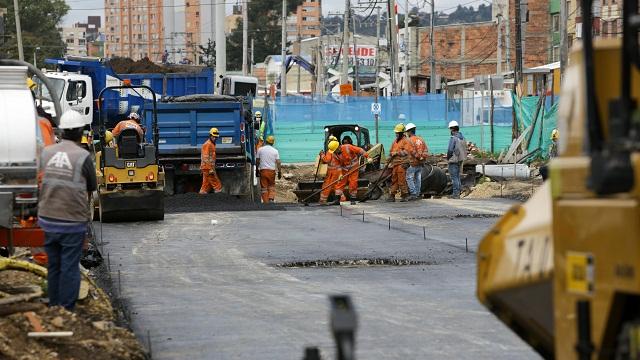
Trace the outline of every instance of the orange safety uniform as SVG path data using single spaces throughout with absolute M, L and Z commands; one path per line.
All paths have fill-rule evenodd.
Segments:
M 342 161 L 339 155 L 335 153 L 327 152 L 320 158 L 322 162 L 328 165 L 326 175 L 322 187 L 324 189 L 321 193 L 320 198 L 320 203 L 326 203 L 329 196 L 332 191 L 335 191 L 335 196 L 343 198 L 343 192 L 342 181 L 338 181 L 338 180 L 342 174 Z M 330 184 L 335 182 L 333 186 L 326 187 Z
M 45 118 L 39 118 L 38 123 L 41 133 L 45 148 L 47 146 L 49 146 L 55 144 L 55 137 L 53 128 L 49 120 Z
M 389 196 L 394 197 L 399 188 L 402 197 L 406 197 L 409 191 L 406 179 L 406 170 L 409 166 L 410 160 L 410 154 L 414 151 L 411 142 L 405 137 L 403 137 L 399 140 L 395 140 L 391 147 L 390 153 L 392 157 L 389 161 L 391 161 L 392 171 L 392 182 L 389 191 Z
M 425 141 L 420 136 L 414 135 L 406 138 L 411 144 L 414 150 L 410 154 L 410 166 L 415 167 L 422 166 L 424 163 L 428 154 L 428 147 Z
M 266 169 L 260 169 L 260 175 L 261 197 L 263 203 L 268 203 L 275 200 L 276 190 L 276 170 Z
M 357 195 L 359 171 L 355 169 L 359 168 L 359 157 L 362 156 L 367 157 L 367 153 L 361 148 L 351 144 L 344 144 L 340 146 L 341 152 L 341 158 L 343 166 L 343 178 L 341 186 L 344 189 L 347 185 L 349 188 L 350 199 L 355 200 Z
M 202 146 L 201 155 L 201 163 L 200 168 L 203 176 L 201 189 L 200 190 L 200 194 L 204 194 L 209 193 L 212 189 L 216 192 L 221 192 L 222 188 L 222 185 L 215 171 L 216 153 L 216 144 L 209 139 L 208 138 Z
M 112 131 L 112 133 L 114 137 L 118 137 L 121 132 L 126 129 L 134 129 L 138 132 L 141 141 L 144 137 L 144 132 L 141 126 L 134 120 L 122 120 L 124 121 L 120 121 Z

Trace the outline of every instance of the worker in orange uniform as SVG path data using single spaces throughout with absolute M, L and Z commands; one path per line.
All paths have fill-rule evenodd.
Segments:
M 257 152 L 256 157 L 257 174 L 256 175 L 260 177 L 261 195 L 262 201 L 264 203 L 272 203 L 275 201 L 276 185 L 276 168 L 278 179 L 281 179 L 281 163 L 278 150 L 273 147 L 275 142 L 274 136 L 270 135 L 266 137 L 266 145 L 262 146 Z
M 324 189 L 321 193 L 320 198 L 320 204 L 326 204 L 328 198 L 332 191 L 334 191 L 336 198 L 335 203 L 339 204 L 341 200 L 346 200 L 343 195 L 342 180 L 341 182 L 343 162 L 342 164 L 340 145 L 338 141 L 331 141 L 328 145 L 328 149 L 327 153 L 320 151 L 320 160 L 327 165 L 327 172 L 322 187 Z
M 140 125 L 140 117 L 136 112 L 131 112 L 127 120 L 120 121 L 112 131 L 113 137 L 117 138 L 123 130 L 128 129 L 135 129 L 139 135 L 138 140 L 139 144 L 143 140 L 144 136 L 144 131 Z
M 31 78 L 27 78 L 26 81 L 28 87 L 31 91 L 32 95 L 36 108 L 38 120 L 38 125 L 40 132 L 43 145 L 45 147 L 55 144 L 56 142 L 55 134 L 53 128 L 51 115 L 45 112 L 43 108 L 37 103 L 36 99 L 36 95 L 37 85 Z
M 411 144 L 404 134 L 405 130 L 404 124 L 400 123 L 395 126 L 394 130 L 396 137 L 391 147 L 390 152 L 391 158 L 387 161 L 391 161 L 392 171 L 392 182 L 389 191 L 389 196 L 387 201 L 394 202 L 398 189 L 401 193 L 401 202 L 407 202 L 409 193 L 406 176 L 406 170 L 410 165 L 410 155 L 413 151 L 413 148 Z
M 212 189 L 217 193 L 222 192 L 222 185 L 216 173 L 216 147 L 215 142 L 219 136 L 219 132 L 217 128 L 211 128 L 209 132 L 209 137 L 202 146 L 201 155 L 201 164 L 200 168 L 203 176 L 202 185 L 199 194 L 208 194 Z
M 421 186 L 422 170 L 428 154 L 428 147 L 424 139 L 417 135 L 416 134 L 416 124 L 410 123 L 405 126 L 405 132 L 407 139 L 411 144 L 413 148 L 413 151 L 410 155 L 410 166 L 407 170 L 407 183 L 410 194 L 409 200 L 417 200 L 420 198 L 421 190 Z
M 340 146 L 341 152 L 341 157 L 343 165 L 343 171 L 342 188 L 349 186 L 349 196 L 351 205 L 356 205 L 359 172 L 358 170 L 360 157 L 368 158 L 368 154 L 361 148 L 353 145 L 350 136 L 344 136 L 342 145 Z

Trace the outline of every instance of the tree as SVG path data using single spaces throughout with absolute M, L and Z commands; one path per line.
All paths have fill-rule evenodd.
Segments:
M 29 60 L 36 47 L 41 47 L 37 53 L 38 64 L 42 64 L 44 59 L 48 57 L 61 57 L 65 51 L 65 45 L 57 28 L 63 17 L 67 14 L 69 7 L 64 0 L 19 0 L 19 9 L 25 60 Z M 0 0 L 0 8 L 8 8 L 5 17 L 5 31 L 4 42 L 0 41 L 0 56 L 18 59 L 18 52 L 13 0 Z
M 198 45 L 199 60 L 201 64 L 205 64 L 206 66 L 211 67 L 215 66 L 215 42 L 213 42 L 209 38 L 206 46 Z
M 281 54 L 281 28 L 280 24 L 281 12 L 281 0 L 260 0 L 258 1 L 252 1 L 248 4 L 249 32 L 249 39 L 254 38 L 254 57 L 256 61 L 263 61 L 267 56 Z M 239 20 L 236 27 L 227 38 L 227 68 L 231 70 L 240 70 L 242 66 L 242 20 Z M 296 10 L 297 6 L 301 4 L 303 0 L 287 0 L 288 14 Z

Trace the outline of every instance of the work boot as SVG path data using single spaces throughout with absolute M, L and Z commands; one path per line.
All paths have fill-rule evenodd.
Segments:
M 333 205 L 340 205 L 341 201 L 341 200 L 342 199 L 338 198 L 331 203 Z
M 406 195 L 401 195 L 401 199 L 400 202 L 408 202 L 409 200 L 409 196 L 405 194 Z
M 351 205 L 356 205 L 356 201 L 352 199 L 350 202 Z
M 391 196 L 387 197 L 386 201 L 389 202 L 395 202 L 395 196 L 393 196 L 389 195 Z

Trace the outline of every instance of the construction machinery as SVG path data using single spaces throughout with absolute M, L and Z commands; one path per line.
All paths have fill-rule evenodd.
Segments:
M 591 31 L 584 30 L 582 48 L 571 53 L 570 66 L 565 70 L 559 117 L 559 156 L 549 164 L 549 180 L 526 204 L 513 206 L 483 238 L 478 248 L 477 294 L 480 301 L 508 326 L 545 358 L 574 359 L 640 359 L 640 177 L 640 132 L 638 103 L 640 95 L 640 56 L 638 52 L 638 1 L 625 1 L 623 5 L 623 35 L 621 39 L 602 39 L 593 43 Z M 588 0 L 582 3 L 583 29 L 591 29 L 592 1 Z
M 100 151 L 96 151 L 96 163 L 98 187 L 96 204 L 100 221 L 105 222 L 149 220 L 164 220 L 164 171 L 158 160 L 158 137 L 156 98 L 156 94 L 150 87 L 142 85 L 126 85 L 105 87 L 98 96 L 99 101 L 103 98 L 103 94 L 108 91 L 115 91 L 131 92 L 142 90 L 152 95 L 151 129 L 145 129 L 151 132 L 151 141 L 147 141 L 139 135 L 136 129 L 129 128 L 125 129 L 114 139 L 115 144 L 108 144 L 106 140 L 106 126 L 107 120 L 105 114 L 101 112 L 99 118 Z
M 40 247 L 44 245 L 44 232 L 37 225 L 38 181 L 38 163 L 43 144 L 41 134 L 38 130 L 38 117 L 33 97 L 25 82 L 29 70 L 51 94 L 57 95 L 52 82 L 33 66 L 23 61 L 0 59 L 0 246 L 5 247 L 12 253 L 14 247 Z M 52 105 L 56 110 L 56 114 L 61 114 L 60 101 L 54 101 Z M 53 123 L 58 124 L 59 117 L 53 116 Z

